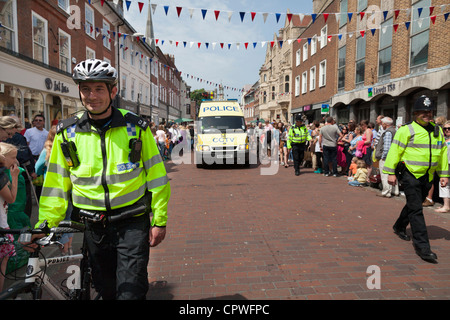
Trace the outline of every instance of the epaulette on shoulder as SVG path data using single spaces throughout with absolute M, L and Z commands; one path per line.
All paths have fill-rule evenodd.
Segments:
M 131 112 L 127 112 L 124 116 L 127 121 L 136 125 L 145 131 L 149 125 L 148 121 L 137 115 Z
M 407 126 L 413 123 L 413 121 L 409 121 L 411 122 L 408 122 L 402 125 L 402 127 L 405 126 Z
M 56 127 L 56 132 L 59 133 L 65 129 L 75 124 L 80 119 L 76 116 L 70 118 L 62 120 L 59 121 Z

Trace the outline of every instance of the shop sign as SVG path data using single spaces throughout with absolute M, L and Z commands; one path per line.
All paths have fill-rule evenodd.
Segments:
M 55 80 L 54 82 L 51 78 L 46 78 L 45 81 L 45 86 L 47 90 L 52 90 L 56 92 L 67 93 L 69 93 L 69 87 L 60 81 Z
M 306 105 L 308 106 L 304 106 L 303 109 L 304 113 L 306 111 L 310 111 L 311 109 L 311 105 Z
M 322 104 L 321 110 L 321 114 L 328 114 L 329 112 L 329 104 Z
M 368 89 L 368 97 L 370 98 L 374 96 L 375 95 L 388 93 L 393 91 L 397 88 L 396 87 L 395 83 L 390 83 L 392 84 L 385 85 L 381 87 L 369 88 Z

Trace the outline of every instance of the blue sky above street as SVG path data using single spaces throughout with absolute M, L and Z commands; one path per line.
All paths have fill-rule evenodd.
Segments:
M 302 13 L 307 14 L 312 14 L 312 0 L 292 0 L 270 1 L 245 0 L 241 1 L 229 0 L 152 0 L 151 3 L 156 5 L 156 12 L 152 15 L 155 38 L 159 40 L 158 44 L 163 52 L 175 56 L 175 63 L 183 78 L 193 90 L 201 88 L 212 91 L 215 87 L 204 82 L 222 83 L 226 87 L 241 89 L 245 84 L 254 84 L 259 78 L 258 72 L 264 61 L 267 45 L 262 46 L 262 42 L 273 40 L 275 34 L 284 26 L 287 10 L 294 14 Z M 136 0 L 132 0 L 129 11 L 125 10 L 125 17 L 139 33 L 145 33 L 146 24 L 149 5 L 146 0 L 141 14 Z M 228 89 L 224 92 L 230 98 L 238 98 L 240 92 Z M 175 7 L 182 7 L 179 18 Z M 214 10 L 221 11 L 216 21 Z M 241 21 L 240 12 L 245 12 L 244 21 Z M 202 8 L 207 10 L 204 20 L 202 14 Z M 279 22 L 276 21 L 276 13 L 281 14 Z M 251 11 L 257 13 L 252 22 Z M 263 17 L 263 12 L 268 14 L 265 23 Z M 163 6 L 168 6 L 167 16 Z M 220 43 L 225 43 L 224 48 L 220 48 Z M 248 48 L 244 46 L 245 41 L 249 43 Z M 188 43 L 186 47 L 182 46 L 184 41 Z M 253 47 L 253 42 L 257 42 L 256 48 Z M 229 21 L 229 12 L 233 13 Z M 210 43 L 207 49 L 205 42 Z M 217 43 L 213 50 L 213 42 Z M 198 42 L 202 43 L 199 50 Z M 228 43 L 232 44 L 228 50 Z M 238 50 L 236 43 L 240 43 Z M 197 77 L 203 81 L 197 81 Z

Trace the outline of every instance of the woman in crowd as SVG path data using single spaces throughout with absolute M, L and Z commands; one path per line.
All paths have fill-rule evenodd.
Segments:
M 18 178 L 20 171 L 17 161 L 17 148 L 13 145 L 1 142 L 0 145 L 0 227 L 6 229 L 10 229 L 7 220 L 7 212 L 8 204 L 14 203 L 16 199 L 18 184 Z M 16 254 L 13 244 L 0 245 L 0 259 L 1 263 L 0 268 L 0 291 L 2 291 L 4 282 L 4 275 L 7 267 L 8 259 Z M 11 235 L 5 235 L 12 243 L 15 238 Z M 11 178 L 11 182 L 6 172 L 8 168 L 10 170 Z M 0 131 L 4 130 L 2 126 Z
M 450 186 L 448 185 L 444 187 L 439 186 L 439 196 L 444 199 L 443 200 L 444 204 L 441 208 L 435 210 L 436 212 L 441 213 L 445 213 L 450 212 Z M 448 155 L 448 161 L 450 165 L 450 121 L 446 121 L 443 127 L 443 129 L 448 149 L 447 151 Z
M 349 151 L 349 149 L 351 142 L 356 135 L 354 131 L 355 131 L 355 124 L 351 122 L 350 121 L 347 127 L 347 131 L 346 135 L 344 132 L 344 135 L 341 141 L 344 143 L 343 146 L 344 150 L 343 151 L 346 158 L 346 169 L 343 171 L 347 173 L 352 160 L 352 156 Z
M 159 125 L 158 128 L 158 130 L 156 132 L 156 138 L 161 156 L 164 159 L 166 144 L 166 136 L 165 129 L 163 125 Z
M 287 140 L 287 136 L 288 132 L 285 127 L 283 123 L 279 123 L 278 127 L 280 131 L 280 161 L 281 165 L 284 165 L 286 169 L 287 168 L 289 167 L 288 162 Z
M 0 141 L 3 141 L 11 137 L 15 134 L 15 128 L 17 127 L 17 123 L 16 121 L 13 117 L 7 116 L 1 116 L 0 119 Z
M 348 149 L 348 151 L 352 159 L 355 155 L 356 151 L 357 143 L 362 140 L 361 129 L 359 126 L 354 129 L 354 136 L 350 143 L 350 145 Z

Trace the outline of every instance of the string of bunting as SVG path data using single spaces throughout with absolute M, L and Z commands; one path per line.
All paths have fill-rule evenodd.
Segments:
M 156 38 L 150 38 L 148 39 L 144 36 L 137 36 L 124 33 L 117 33 L 109 30 L 99 29 L 97 26 L 95 35 L 96 39 L 102 33 L 102 42 L 106 37 L 111 44 L 112 40 L 117 47 L 117 42 L 123 37 L 123 43 L 125 43 L 125 38 L 130 37 L 133 41 L 142 42 L 150 44 L 153 42 L 157 45 L 161 45 L 162 46 L 168 43 L 177 47 L 191 48 L 194 46 L 199 49 L 203 46 L 207 49 L 212 48 L 213 50 L 219 45 L 221 49 L 228 48 L 229 50 L 234 46 L 238 51 L 242 44 L 246 50 L 250 47 L 256 48 L 259 42 L 262 48 L 267 44 L 272 48 L 276 45 L 281 49 L 285 41 L 281 40 L 243 42 L 208 42 L 167 40 Z M 360 34 L 363 38 L 369 30 L 374 37 L 376 30 L 381 30 L 384 34 L 388 28 L 392 27 L 395 33 L 397 32 L 400 25 L 404 25 L 407 31 L 412 23 L 418 22 L 419 27 L 422 27 L 423 23 L 428 20 L 434 25 L 438 17 L 444 17 L 444 22 L 447 22 L 450 12 L 447 13 L 421 18 L 414 20 L 397 23 L 394 21 L 389 25 L 380 26 L 375 28 L 357 30 L 344 33 L 334 34 L 327 34 L 326 37 L 329 43 L 330 41 L 337 36 L 340 41 L 345 34 L 350 38 L 355 34 Z M 304 39 L 310 44 L 315 37 L 308 37 L 306 38 L 290 39 L 286 41 L 289 45 L 295 41 L 301 42 Z M 90 25 L 85 25 L 85 28 L 91 28 L 85 31 L 92 33 L 95 29 Z M 130 48 L 120 43 L 120 49 L 128 50 Z M 321 36 L 315 36 L 321 41 Z M 140 52 L 135 52 L 137 56 Z
M 355 15 L 359 15 L 361 20 L 367 12 L 361 11 L 363 12 L 347 12 L 323 13 L 317 14 L 313 13 L 309 14 L 300 13 L 296 14 L 287 12 L 285 14 L 290 23 L 293 15 L 299 15 L 301 23 L 305 15 L 310 15 L 314 24 L 319 15 L 323 16 L 326 22 L 330 15 L 335 15 L 337 21 L 343 15 L 347 15 L 350 20 Z M 196 11 L 200 11 L 203 21 L 208 13 L 209 12 L 213 12 L 216 21 L 218 21 L 219 17 L 222 12 L 226 12 L 229 23 L 232 17 L 236 13 L 233 11 L 224 11 L 212 9 L 196 8 L 187 8 L 191 19 Z M 279 23 L 281 17 L 285 13 L 276 13 L 252 11 L 248 12 L 243 11 L 239 11 L 239 15 L 241 22 L 244 22 L 245 16 L 249 14 L 253 23 L 257 14 L 262 16 L 264 23 L 266 23 L 268 15 L 274 15 L 277 23 Z M 383 12 L 382 13 L 385 19 L 388 14 L 393 12 L 396 20 L 401 12 L 405 12 L 408 17 L 412 8 L 408 8 L 406 9 L 397 9 L 374 11 L 370 12 L 377 13 Z M 429 15 L 431 16 L 436 8 L 437 7 L 441 7 L 441 13 L 444 13 L 446 9 L 450 4 L 441 4 L 443 5 L 424 7 L 417 7 L 419 18 L 425 8 L 429 8 Z M 175 10 L 178 17 L 180 17 L 183 11 L 187 7 L 175 6 Z M 174 6 L 162 5 L 163 9 L 166 16 L 168 16 L 169 11 Z M 145 3 L 141 1 L 134 1 L 137 2 L 140 14 L 142 12 Z M 128 12 L 133 1 L 128 0 L 124 1 Z M 150 4 L 152 9 L 154 15 L 157 7 L 161 5 L 155 4 Z M 105 0 L 100 0 L 103 7 Z M 112 0 L 116 2 L 118 0 Z M 92 0 L 89 1 L 90 4 Z

